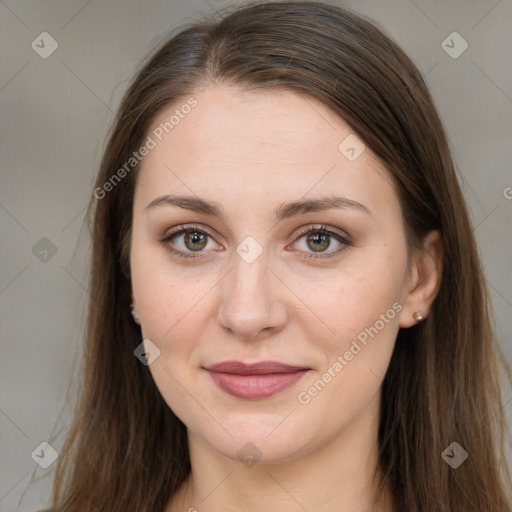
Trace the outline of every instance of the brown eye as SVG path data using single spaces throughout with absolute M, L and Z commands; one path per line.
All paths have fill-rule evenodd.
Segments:
M 338 254 L 349 246 L 353 245 L 352 241 L 347 237 L 324 226 L 316 228 L 310 227 L 300 232 L 295 244 L 299 244 L 299 249 L 305 253 L 305 257 L 315 259 L 327 258 Z M 327 250 L 332 248 L 334 244 L 334 250 Z M 317 256 L 311 253 L 319 253 Z
M 207 252 L 206 249 L 214 249 L 220 247 L 213 242 L 213 238 L 210 234 L 196 226 L 178 226 L 177 228 L 164 236 L 160 241 L 168 251 L 180 257 L 187 259 L 192 259 L 201 257 L 199 253 L 203 252 Z M 192 254 L 193 252 L 198 253 L 197 256 Z M 210 240 L 212 246 L 213 247 L 209 247 Z
M 316 233 L 307 235 L 306 242 L 311 249 L 316 252 L 320 252 L 328 249 L 331 243 L 330 240 L 330 236 L 322 233 Z
M 187 248 L 193 251 L 198 251 L 203 249 L 207 244 L 207 235 L 197 231 L 193 230 L 194 231 L 187 231 L 184 236 L 184 243 Z

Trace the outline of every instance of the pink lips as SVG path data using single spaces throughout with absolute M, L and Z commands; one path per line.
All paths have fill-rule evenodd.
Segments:
M 271 396 L 291 386 L 299 380 L 310 368 L 293 366 L 271 361 L 265 361 L 252 364 L 247 364 L 237 361 L 226 361 L 205 368 L 219 387 L 226 392 L 236 397 L 247 399 L 259 399 Z

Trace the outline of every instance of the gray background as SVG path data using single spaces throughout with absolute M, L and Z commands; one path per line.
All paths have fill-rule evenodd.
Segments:
M 46 505 L 54 466 L 44 471 L 31 459 L 31 453 L 43 441 L 50 441 L 58 452 L 64 439 L 63 431 L 51 430 L 66 424 L 69 411 L 54 425 L 64 402 L 71 378 L 76 371 L 87 302 L 88 238 L 82 224 L 104 143 L 105 134 L 124 89 L 140 61 L 170 30 L 191 19 L 236 2 L 208 0 L 176 1 L 26 1 L 0 0 L 0 130 L 1 152 L 0 219 L 1 234 L 0 315 L 2 357 L 0 361 L 0 510 L 35 510 Z M 414 60 L 425 77 L 441 113 L 461 174 L 461 183 L 470 208 L 496 316 L 497 334 L 508 361 L 512 363 L 512 274 L 509 267 L 512 257 L 512 198 L 512 170 L 512 119 L 512 2 L 508 0 L 457 1 L 361 0 L 342 3 L 378 21 Z M 49 32 L 59 45 L 53 54 L 44 60 L 30 46 L 43 30 Z M 454 60 L 440 45 L 455 30 L 470 44 L 467 50 Z M 508 418 L 512 417 L 512 389 L 504 387 L 504 400 Z M 47 237 L 58 252 L 45 255 L 39 249 L 49 245 Z M 507 455 L 512 462 L 510 442 Z

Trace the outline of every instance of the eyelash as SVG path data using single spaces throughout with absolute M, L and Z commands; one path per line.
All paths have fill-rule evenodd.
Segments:
M 295 243 L 306 235 L 311 233 L 328 235 L 334 238 L 343 245 L 341 247 L 324 255 L 314 255 L 314 253 L 307 254 L 303 257 L 310 259 L 319 260 L 329 258 L 337 255 L 348 247 L 354 245 L 350 239 L 331 229 L 324 225 L 319 227 L 315 227 L 309 226 L 299 231 L 293 243 Z M 212 235 L 202 228 L 196 225 L 181 225 L 169 233 L 159 240 L 170 252 L 186 260 L 192 260 L 200 257 L 187 252 L 171 248 L 168 244 L 172 239 L 180 235 L 191 231 L 206 235 L 213 239 Z M 205 251 L 196 251 L 200 253 Z

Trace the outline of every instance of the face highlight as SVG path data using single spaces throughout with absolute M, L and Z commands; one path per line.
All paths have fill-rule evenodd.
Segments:
M 277 463 L 305 455 L 330 444 L 356 428 L 364 429 L 368 419 L 377 417 L 380 387 L 388 366 L 399 327 L 401 304 L 408 292 L 407 251 L 401 209 L 388 172 L 368 148 L 361 149 L 349 125 L 317 101 L 288 91 L 250 92 L 217 85 L 195 95 L 198 104 L 144 158 L 135 191 L 130 259 L 133 297 L 141 320 L 142 336 L 157 345 L 161 355 L 148 367 L 162 396 L 197 441 L 209 446 L 228 458 L 239 459 L 241 451 L 256 449 L 261 462 Z M 302 369 L 295 380 L 291 372 L 283 376 L 218 378 L 205 368 L 227 361 L 238 361 L 248 364 L 271 361 Z M 168 118 L 174 106 L 154 119 L 155 128 Z M 241 397 L 225 390 L 234 385 Z

